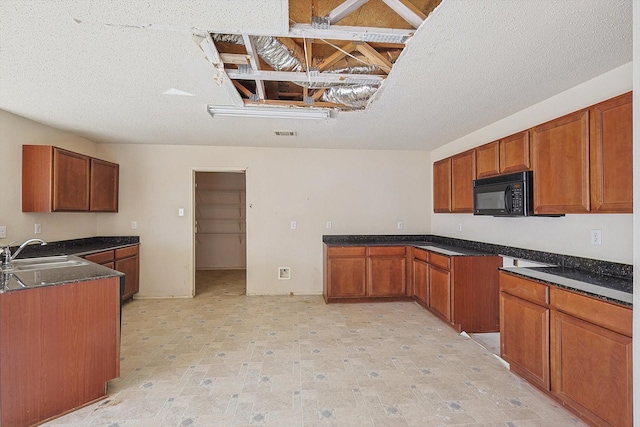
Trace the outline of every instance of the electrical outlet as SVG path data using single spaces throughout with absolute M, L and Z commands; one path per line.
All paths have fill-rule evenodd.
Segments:
M 131 221 L 131 229 L 137 229 L 137 222 L 135 221 Z
M 40 223 L 36 223 L 35 225 L 34 223 L 34 234 L 41 234 L 42 230 L 41 228 L 41 224 Z
M 7 232 L 7 226 L 3 226 L 5 225 L 1 226 L 0 227 L 0 238 L 6 238 Z
M 332 223 L 331 221 L 327 221 L 326 224 L 326 229 L 331 229 L 332 227 Z
M 291 230 L 296 230 L 297 228 L 297 222 L 295 221 L 291 221 L 290 228 L 291 226 Z
M 457 230 L 458 232 L 462 232 L 462 224 L 460 221 L 457 225 Z
M 291 272 L 290 267 L 279 267 L 278 270 L 278 279 L 281 280 L 289 280 L 290 278 L 290 274 Z
M 397 222 L 397 228 L 398 230 L 402 230 L 403 228 L 403 220 L 402 222 L 401 220 Z
M 597 229 L 592 229 L 590 232 L 590 240 L 592 245 L 602 246 L 602 234 L 601 230 Z

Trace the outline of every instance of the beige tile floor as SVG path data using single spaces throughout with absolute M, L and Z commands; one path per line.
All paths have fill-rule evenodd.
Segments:
M 215 271 L 197 273 L 197 296 L 191 299 L 134 300 L 123 307 L 121 378 L 109 383 L 108 398 L 50 422 L 45 426 L 172 427 L 217 426 L 490 426 L 579 426 L 583 424 L 554 402 L 508 371 L 493 354 L 473 340 L 459 335 L 416 304 L 409 302 L 325 305 L 321 296 L 296 296 L 248 297 L 244 295 L 244 271 Z

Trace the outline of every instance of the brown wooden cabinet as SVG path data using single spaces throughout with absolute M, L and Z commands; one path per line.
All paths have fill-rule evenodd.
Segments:
M 475 150 L 469 150 L 451 158 L 451 212 L 462 213 L 473 213 L 473 182 L 476 178 L 476 165 Z
M 362 246 L 330 247 L 325 247 L 325 258 L 324 295 L 326 303 L 335 298 L 356 298 L 365 297 L 366 293 L 367 278 L 366 257 L 366 248 Z
M 89 210 L 95 212 L 118 212 L 119 170 L 119 165 L 117 164 L 93 158 L 91 158 L 90 169 L 90 199 Z
M 22 212 L 72 212 L 103 211 L 113 212 L 117 211 L 117 197 L 118 165 L 93 158 L 56 147 L 43 145 L 23 145 L 22 164 Z
M 116 270 L 125 274 L 125 289 L 122 299 L 125 300 L 131 299 L 135 294 L 139 292 L 139 249 L 138 245 L 115 249 L 115 270 Z
M 500 256 L 449 256 L 429 251 L 428 266 L 428 303 L 427 308 L 459 332 L 464 331 L 472 333 L 489 332 L 495 332 L 499 330 L 499 295 L 498 268 L 503 264 Z
M 325 258 L 324 296 L 326 302 L 366 299 L 372 300 L 379 299 L 383 300 L 394 299 L 411 299 L 407 287 L 407 246 L 325 246 Z
M 120 323 L 119 280 L 115 277 L 103 279 L 0 293 L 0 379 L 0 424 L 4 427 L 21 427 L 39 424 L 52 417 L 58 416 L 106 396 L 106 382 L 118 377 L 120 364 Z
M 507 137 L 500 140 L 500 164 L 499 169 L 501 174 L 515 173 L 531 169 L 530 156 L 529 130 L 527 130 Z
M 139 292 L 139 245 L 132 245 L 126 247 L 108 250 L 86 255 L 83 257 L 92 262 L 108 267 L 125 274 L 125 287 L 122 299 L 124 301 L 131 299 L 135 294 Z
M 87 211 L 89 207 L 89 184 L 90 162 L 89 157 L 50 146 L 34 146 L 24 145 L 23 152 L 22 187 L 23 191 L 22 200 L 22 212 L 82 211 Z
M 548 286 L 534 282 L 520 279 L 513 276 L 500 273 L 500 349 L 502 358 L 508 362 L 512 370 L 532 383 L 545 390 L 550 390 L 550 311 L 549 307 Z
M 368 279 L 367 294 L 374 297 L 379 296 L 384 297 L 403 296 L 407 296 L 406 279 L 406 246 L 384 246 L 378 247 L 374 246 L 367 248 L 368 256 Z
M 433 311 L 440 315 L 444 321 L 451 324 L 451 276 L 449 271 L 430 264 L 428 269 L 429 291 L 429 303 L 428 307 Z M 433 255 L 429 258 L 433 259 Z
M 413 248 L 412 252 L 413 254 L 412 266 L 413 296 L 423 307 L 428 307 L 429 301 L 428 260 L 428 251 L 421 249 Z
M 590 160 L 591 208 L 592 212 L 606 212 L 633 213 L 633 191 L 632 184 L 633 170 L 632 93 L 630 92 L 593 106 L 592 110 Z
M 495 141 L 476 148 L 475 150 L 476 154 L 476 175 L 477 179 L 498 175 L 500 172 L 500 158 L 499 141 Z
M 585 109 L 538 126 L 532 129 L 532 160 L 534 175 L 534 213 L 541 214 L 585 213 L 590 211 L 589 153 L 589 110 Z
M 433 163 L 433 209 L 435 213 L 446 213 L 451 212 L 451 158 L 447 158 Z
M 575 413 L 593 425 L 610 426 L 632 426 L 632 309 L 626 307 L 517 276 L 501 271 L 500 275 L 501 295 L 501 354 L 511 365 L 511 369 L 545 391 Z

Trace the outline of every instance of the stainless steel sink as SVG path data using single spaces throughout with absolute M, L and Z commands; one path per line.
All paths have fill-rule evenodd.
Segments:
M 90 263 L 80 258 L 67 256 L 64 256 L 56 256 L 36 258 L 31 258 L 15 260 L 12 261 L 12 270 L 16 271 L 33 270 L 38 270 L 59 268 L 76 267 L 87 265 Z

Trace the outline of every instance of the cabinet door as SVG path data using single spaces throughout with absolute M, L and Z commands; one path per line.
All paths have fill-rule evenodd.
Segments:
M 530 159 L 529 130 L 506 137 L 500 140 L 500 173 L 513 173 L 528 170 L 531 168 Z
M 495 141 L 476 148 L 476 160 L 477 178 L 487 177 L 497 175 L 500 173 L 500 160 L 499 156 L 500 154 L 498 141 Z
M 429 265 L 429 307 L 441 315 L 449 322 L 451 321 L 451 295 L 450 272 L 440 268 Z
M 116 270 L 125 274 L 125 287 L 124 294 L 122 299 L 125 300 L 130 298 L 139 291 L 139 258 L 137 256 L 127 258 L 118 260 L 115 261 L 115 270 Z
M 471 150 L 452 157 L 451 170 L 451 185 L 452 191 L 451 212 L 473 213 L 473 181 L 476 177 L 476 167 L 475 150 Z
M 608 212 L 631 213 L 633 208 L 633 196 L 632 179 L 633 175 L 632 152 L 633 139 L 632 130 L 632 92 L 620 96 L 604 102 L 593 107 L 591 150 L 590 156 L 591 166 L 591 210 L 598 212 Z
M 550 390 L 550 351 L 549 347 L 550 309 L 511 295 L 501 292 L 500 297 L 500 331 L 501 357 L 511 364 L 511 369 L 531 382 L 546 390 Z
M 118 193 L 119 165 L 114 163 L 107 162 L 102 160 L 91 158 L 90 179 L 90 210 L 98 212 L 118 212 Z
M 60 149 L 54 147 L 53 158 L 53 183 L 52 187 L 53 201 L 53 211 L 89 211 L 89 185 L 90 157 Z
M 412 271 L 414 288 L 414 295 L 423 305 L 428 306 L 429 302 L 428 272 L 428 266 L 427 262 L 417 259 L 413 259 L 413 269 Z
M 433 165 L 433 208 L 435 213 L 446 213 L 451 212 L 451 158 L 447 158 L 436 162 Z
M 368 296 L 406 296 L 406 260 L 405 256 L 400 257 L 398 256 L 371 256 L 369 259 L 369 279 Z
M 344 257 L 328 258 L 327 263 L 328 287 L 327 291 L 328 297 L 364 297 L 366 290 L 366 256 L 359 257 Z
M 534 213 L 544 214 L 584 213 L 590 211 L 589 170 L 589 110 L 583 110 L 533 128 L 532 133 L 532 150 L 534 178 Z
M 552 362 L 553 379 L 552 384 L 552 392 L 569 405 L 584 414 L 598 425 L 625 427 L 632 425 L 632 339 L 628 337 L 560 312 L 553 312 L 552 346 L 553 355 Z

